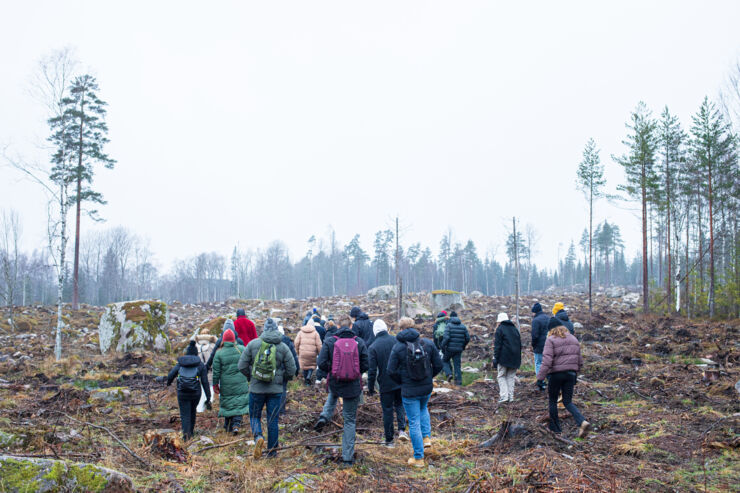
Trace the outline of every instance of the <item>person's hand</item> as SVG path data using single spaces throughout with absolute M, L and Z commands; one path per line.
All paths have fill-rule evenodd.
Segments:
M 208 399 L 205 403 L 206 409 L 208 410 L 212 410 L 212 405 L 210 401 Z
M 213 387 L 214 392 L 216 395 L 220 394 L 220 389 L 219 384 L 214 384 Z

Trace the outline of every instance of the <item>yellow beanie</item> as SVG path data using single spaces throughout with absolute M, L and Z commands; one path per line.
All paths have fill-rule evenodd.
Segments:
M 564 305 L 562 302 L 558 302 L 554 304 L 552 311 L 553 315 L 557 314 L 560 311 L 564 309 Z

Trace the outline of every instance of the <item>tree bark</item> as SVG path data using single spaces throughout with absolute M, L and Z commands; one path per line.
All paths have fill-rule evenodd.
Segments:
M 84 116 L 84 90 L 81 96 L 80 113 L 80 122 L 78 146 L 78 165 L 76 181 L 77 188 L 76 203 L 76 224 L 75 239 L 74 260 L 73 283 L 73 290 L 72 309 L 76 311 L 79 307 L 79 259 L 80 237 L 81 197 L 82 168 L 83 162 L 83 138 Z
M 649 300 L 648 277 L 648 258 L 647 219 L 646 170 L 646 163 L 643 161 L 641 168 L 641 183 L 642 205 L 642 266 L 643 302 L 643 313 L 649 313 Z

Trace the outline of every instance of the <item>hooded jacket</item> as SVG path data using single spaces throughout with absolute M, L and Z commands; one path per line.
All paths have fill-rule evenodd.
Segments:
M 202 389 L 205 393 L 207 402 L 211 400 L 210 384 L 208 380 L 208 372 L 206 366 L 196 354 L 189 354 L 177 358 L 177 364 L 168 372 L 167 383 L 168 387 L 177 377 L 181 367 L 197 367 Z M 178 391 L 178 399 L 196 400 L 200 400 L 201 391 L 200 389 L 195 393 L 186 393 Z
M 558 318 L 564 327 L 565 326 L 572 335 L 575 335 L 573 323 L 570 320 L 567 311 L 563 309 L 557 312 L 554 318 Z
M 224 324 L 223 328 L 222 333 L 217 341 L 215 346 L 210 356 L 206 365 L 208 369 L 212 368 L 216 352 L 220 349 L 223 341 L 223 337 L 226 330 L 232 330 L 236 336 L 236 343 L 243 346 L 245 345 L 242 339 L 238 335 L 235 328 L 233 320 L 227 319 Z
M 319 334 L 316 330 L 313 325 L 303 325 L 297 335 L 294 342 L 296 350 L 298 354 L 300 367 L 303 370 L 308 370 L 316 368 L 316 364 L 318 355 L 321 350 L 322 342 Z
M 397 340 L 386 331 L 381 331 L 375 336 L 375 340 L 369 349 L 368 389 L 372 393 L 375 389 L 375 382 L 378 382 L 380 393 L 384 393 L 394 391 L 402 386 L 390 377 L 387 369 L 390 356 Z
M 432 341 L 428 339 L 421 339 L 421 343 L 430 361 L 432 371 L 430 376 L 423 380 L 412 380 L 408 372 L 407 361 L 407 342 L 413 343 L 420 339 L 420 334 L 415 328 L 407 328 L 400 332 L 396 337 L 397 341 L 392 349 L 387 368 L 388 374 L 393 380 L 401 385 L 402 395 L 404 397 L 410 398 L 423 396 L 431 394 L 433 387 L 433 378 L 442 370 L 443 366 L 441 358 Z
M 375 337 L 372 329 L 373 323 L 369 320 L 369 316 L 365 313 L 361 312 L 352 326 L 352 330 L 355 334 L 357 336 L 363 339 L 363 340 L 368 347 L 373 343 Z
M 248 399 L 249 385 L 245 377 L 238 369 L 238 364 L 241 354 L 245 351 L 244 347 L 233 342 L 224 342 L 223 346 L 214 359 L 212 379 L 214 385 L 218 384 L 220 388 L 219 407 L 219 417 L 241 416 L 249 412 Z
M 465 349 L 470 340 L 469 332 L 466 326 L 462 324 L 459 317 L 451 317 L 447 323 L 441 345 L 442 350 L 449 355 L 460 353 Z
M 296 370 L 295 371 L 295 377 L 299 374 L 300 365 L 298 356 L 294 345 L 292 340 L 288 336 L 283 333 L 282 336 L 282 341 L 288 348 L 293 357 Z
M 533 352 L 538 354 L 542 354 L 547 336 L 549 318 L 547 314 L 541 311 L 536 314 L 532 320 L 531 329 L 531 336 Z
M 325 340 L 318 358 L 318 366 L 321 371 L 329 377 L 329 388 L 332 393 L 339 397 L 348 398 L 356 398 L 362 393 L 362 378 L 347 382 L 343 382 L 335 381 L 331 375 L 334 347 L 337 339 L 350 338 L 356 337 L 354 332 L 349 327 L 341 327 L 334 336 L 328 336 Z M 357 337 L 357 341 L 359 357 L 360 373 L 364 373 L 368 371 L 369 367 L 369 360 L 367 346 L 361 337 Z
M 324 326 L 319 323 L 316 323 L 312 321 L 310 321 L 306 323 L 312 327 L 319 336 L 322 343 L 325 339 L 325 338 L 327 331 Z
M 248 318 L 244 315 L 239 315 L 233 323 L 236 330 L 236 335 L 243 341 L 243 345 L 247 344 L 258 337 L 255 324 Z
M 543 380 L 550 374 L 565 371 L 571 371 L 580 372 L 583 362 L 581 353 L 580 344 L 574 335 L 568 333 L 565 338 L 554 336 L 547 337 L 543 353 L 543 361 L 537 376 L 537 380 Z
M 248 344 L 241 356 L 238 363 L 238 368 L 247 378 L 250 384 L 249 389 L 250 393 L 267 394 L 282 394 L 283 390 L 283 382 L 291 379 L 296 373 L 296 364 L 290 350 L 282 341 L 283 336 L 277 329 L 272 329 L 263 331 L 262 335 Z M 263 341 L 273 345 L 276 351 L 276 373 L 272 382 L 264 382 L 252 377 L 251 374 L 252 368 L 258 354 Z
M 519 331 L 512 321 L 506 320 L 501 323 L 496 330 L 494 344 L 494 361 L 499 365 L 509 368 L 518 369 L 521 364 L 521 336 Z

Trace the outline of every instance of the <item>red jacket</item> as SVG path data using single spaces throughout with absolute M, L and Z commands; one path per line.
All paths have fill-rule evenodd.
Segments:
M 243 342 L 245 346 L 249 344 L 249 342 L 258 337 L 255 324 L 245 316 L 238 316 L 234 322 L 235 328 L 239 337 Z

